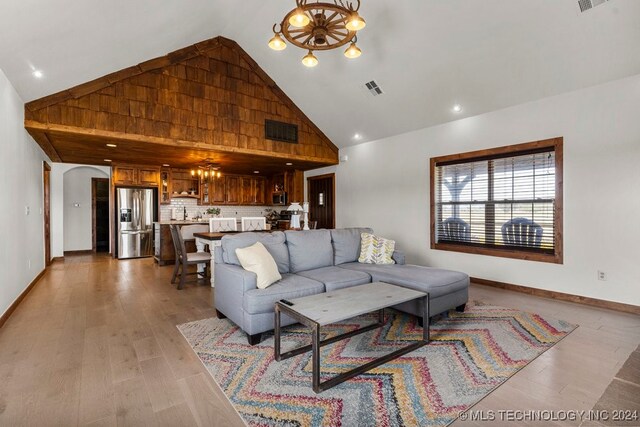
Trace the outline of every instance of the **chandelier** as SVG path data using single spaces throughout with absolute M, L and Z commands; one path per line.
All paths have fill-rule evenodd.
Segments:
M 348 59 L 358 58 L 362 52 L 357 46 L 357 32 L 365 27 L 366 23 L 358 13 L 360 6 L 360 0 L 357 0 L 357 5 L 354 9 L 353 3 L 344 2 L 340 0 L 333 0 L 333 3 L 315 2 L 311 3 L 306 0 L 296 0 L 296 7 L 287 14 L 279 25 L 281 30 L 277 30 L 277 23 L 273 27 L 274 35 L 268 43 L 269 47 L 275 50 L 282 50 L 286 48 L 286 44 L 283 38 L 293 45 L 308 51 L 301 61 L 306 67 L 315 67 L 319 62 L 313 52 L 317 51 L 334 49 L 351 43 L 343 53 Z
M 213 163 L 205 163 L 204 165 L 200 165 L 196 167 L 191 169 L 191 177 L 197 177 L 201 180 L 209 180 L 222 177 L 222 173 L 221 173 L 219 164 Z

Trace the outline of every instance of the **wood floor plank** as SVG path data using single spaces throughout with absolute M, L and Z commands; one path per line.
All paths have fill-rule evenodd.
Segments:
M 80 406 L 80 422 L 84 424 L 109 416 L 115 413 L 113 381 L 112 375 L 107 332 L 105 326 L 86 328 L 86 332 L 83 355 Z
M 183 403 L 163 410 L 156 413 L 156 426 L 161 427 L 172 427 L 176 426 L 187 427 L 195 427 L 198 425 L 189 407 L 186 403 Z
M 161 350 L 154 336 L 144 338 L 134 341 L 133 344 L 136 354 L 138 361 L 142 361 L 161 356 L 162 354 Z
M 209 381 L 205 378 L 204 373 L 181 379 L 178 382 L 187 400 L 187 403 L 199 426 L 243 426 L 244 422 L 236 415 L 228 411 L 223 409 L 228 402 L 224 395 L 220 396 L 220 391 L 216 392 L 214 388 L 210 386 Z
M 145 381 L 147 385 L 147 389 L 153 409 L 156 412 L 184 402 L 184 396 L 177 384 L 172 372 L 164 357 L 158 357 L 140 362 Z
M 117 382 L 136 377 L 142 375 L 139 365 L 135 350 L 126 330 L 120 330 L 111 332 L 109 339 L 109 349 L 112 372 L 114 382 Z
M 156 424 L 156 422 L 149 397 L 147 391 L 147 387 L 142 377 L 137 377 L 125 380 L 115 385 L 116 417 L 118 426 L 129 426 L 134 427 L 147 425 L 151 426 Z

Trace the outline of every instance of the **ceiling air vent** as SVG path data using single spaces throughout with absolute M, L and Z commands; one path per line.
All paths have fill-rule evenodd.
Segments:
M 584 12 L 602 4 L 603 4 L 609 0 L 578 0 L 578 4 L 581 12 Z
M 384 94 L 382 90 L 374 80 L 373 80 L 369 82 L 365 84 L 365 85 L 374 97 L 375 96 L 382 94 Z
M 290 124 L 271 120 L 265 120 L 265 138 L 272 140 L 285 142 L 290 143 L 298 143 L 298 126 L 294 124 Z

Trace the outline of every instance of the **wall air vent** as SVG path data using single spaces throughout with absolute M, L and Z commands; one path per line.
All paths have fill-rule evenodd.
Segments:
M 374 80 L 373 80 L 369 82 L 365 84 L 365 85 L 370 92 L 374 96 L 380 95 L 384 93 L 382 90 Z
M 578 0 L 578 4 L 581 12 L 584 12 L 602 4 L 610 0 Z
M 265 138 L 271 140 L 280 141 L 290 143 L 298 143 L 298 126 L 294 124 L 285 123 L 271 120 L 265 120 Z

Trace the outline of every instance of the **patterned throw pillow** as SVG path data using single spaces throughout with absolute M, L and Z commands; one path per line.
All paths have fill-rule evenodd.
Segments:
M 360 256 L 358 260 L 359 263 L 372 264 L 395 264 L 395 261 L 391 258 L 395 249 L 395 241 L 379 237 L 369 233 L 361 233 L 361 249 Z

